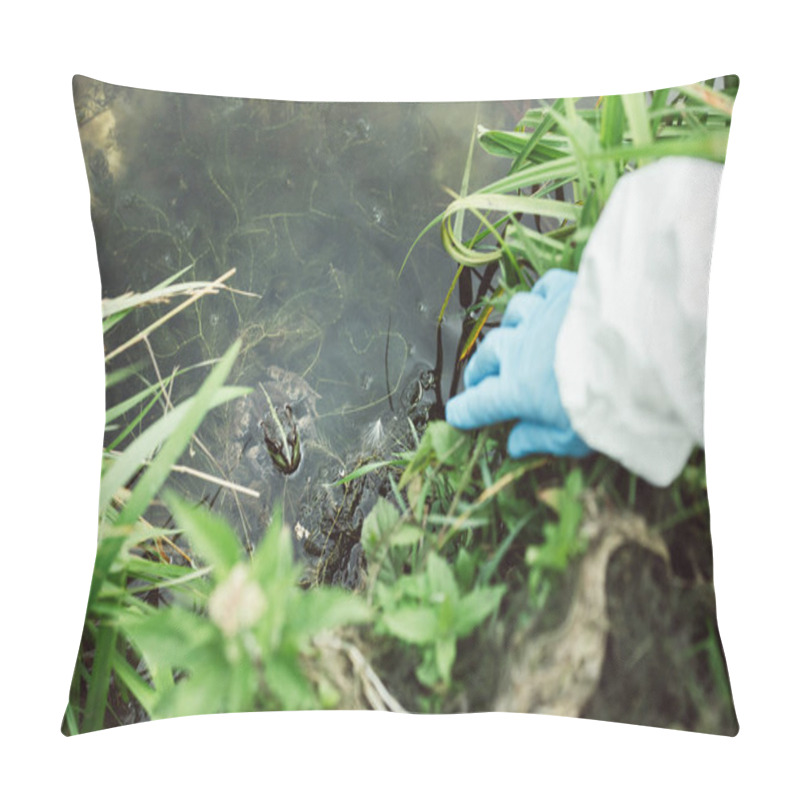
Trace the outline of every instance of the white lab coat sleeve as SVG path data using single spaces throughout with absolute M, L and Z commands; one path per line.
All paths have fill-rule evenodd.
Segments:
M 665 486 L 679 474 L 694 446 L 703 444 L 703 408 L 708 283 L 721 171 L 720 164 L 693 158 L 669 156 L 619 179 L 584 250 L 569 308 L 557 340 L 555 366 L 560 396 L 574 429 L 592 448 L 609 455 L 654 485 Z

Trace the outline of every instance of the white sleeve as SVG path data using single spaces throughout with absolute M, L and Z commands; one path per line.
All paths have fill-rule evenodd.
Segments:
M 703 445 L 703 405 L 708 283 L 722 165 L 703 160 L 669 156 L 619 179 L 584 251 L 571 300 L 557 343 L 555 365 L 561 399 L 574 428 L 592 448 L 607 454 L 655 485 L 667 485 L 680 473 L 694 445 Z

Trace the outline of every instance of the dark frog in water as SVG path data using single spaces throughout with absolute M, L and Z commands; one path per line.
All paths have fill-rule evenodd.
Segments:
M 345 484 L 337 483 L 342 476 L 372 458 L 381 458 L 397 450 L 407 449 L 414 443 L 412 430 L 419 434 L 427 423 L 434 395 L 432 372 L 423 368 L 416 369 L 394 401 L 394 409 L 373 421 L 347 454 L 332 452 L 318 431 L 317 395 L 301 376 L 275 366 L 269 368 L 253 392 L 233 403 L 231 422 L 232 479 L 260 493 L 258 502 L 239 497 L 236 508 L 247 528 L 257 533 L 263 530 L 276 501 L 283 502 L 284 518 L 294 533 L 297 555 L 306 564 L 302 584 L 332 583 L 356 589 L 363 581 L 366 566 L 360 542 L 362 521 L 380 495 L 392 496 L 386 468 L 372 471 Z
M 301 376 L 276 366 L 270 366 L 249 395 L 235 399 L 228 409 L 227 438 L 225 460 L 231 481 L 247 489 L 248 493 L 241 493 L 234 498 L 235 511 L 248 535 L 258 536 L 266 526 L 273 503 L 284 498 L 287 477 L 295 488 L 305 471 L 299 468 L 309 454 L 313 454 L 319 443 L 316 424 L 317 417 L 316 402 L 319 397 Z M 258 494 L 258 500 L 251 498 L 254 493 Z
M 265 443 L 273 462 L 280 472 L 288 475 L 296 471 L 300 463 L 300 438 L 296 421 L 294 419 L 291 406 L 287 403 L 277 412 L 266 389 L 261 384 L 259 388 L 263 391 L 267 401 L 270 413 L 259 424 L 263 431 Z

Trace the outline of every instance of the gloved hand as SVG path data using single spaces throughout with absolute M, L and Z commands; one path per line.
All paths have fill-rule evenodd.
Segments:
M 509 435 L 507 450 L 510 456 L 516 458 L 533 453 L 578 456 L 587 455 L 591 450 L 572 428 L 560 399 L 554 368 L 556 340 L 568 306 L 576 277 L 574 273 L 556 269 L 548 271 L 530 291 L 517 293 L 509 303 L 500 327 L 488 333 L 469 362 L 464 373 L 465 391 L 446 404 L 446 420 L 455 427 L 467 430 L 504 421 L 519 420 Z

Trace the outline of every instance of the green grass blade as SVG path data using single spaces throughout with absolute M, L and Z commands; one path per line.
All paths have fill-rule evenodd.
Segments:
M 228 350 L 206 379 L 195 396 L 187 402 L 185 412 L 146 471 L 136 485 L 118 520 L 118 525 L 131 524 L 143 514 L 169 474 L 172 465 L 176 463 L 209 409 L 214 406 L 224 382 L 230 371 L 241 347 L 241 341 L 237 340 Z
M 141 422 L 146 416 L 158 400 L 161 394 L 159 386 L 157 391 L 151 399 L 129 423 L 115 438 L 107 447 L 105 451 L 112 451 L 116 449 Z M 108 426 L 108 418 L 106 423 Z
M 652 136 L 645 95 L 641 93 L 622 95 L 622 101 L 634 147 L 646 148 L 652 144 Z M 640 166 L 646 163 L 649 159 L 640 156 L 638 160 Z
M 689 97 L 723 114 L 728 118 L 732 117 L 733 100 L 728 96 L 702 84 L 692 84 L 683 86 L 679 89 Z
M 580 217 L 581 209 L 575 204 L 562 201 L 536 197 L 500 194 L 476 193 L 453 201 L 444 212 L 447 217 L 462 209 L 476 210 L 481 209 L 488 211 L 499 211 L 512 214 L 519 213 L 552 217 L 558 219 L 574 221 Z
M 123 454 L 117 458 L 105 472 L 101 480 L 100 505 L 101 514 L 106 510 L 115 493 L 133 477 L 152 452 L 182 424 L 196 398 L 192 398 L 180 404 L 154 423 L 126 448 Z M 249 388 L 226 386 L 218 389 L 208 406 L 209 409 L 249 392 Z
M 111 673 L 111 666 L 114 650 L 116 646 L 117 630 L 115 626 L 102 625 L 97 628 L 95 654 L 92 665 L 91 676 L 84 718 L 83 732 L 90 732 L 99 730 L 103 728 L 106 707 Z
M 535 150 L 544 137 L 556 124 L 556 119 L 549 109 L 530 136 L 527 142 L 515 159 L 510 169 L 510 174 L 518 171 Z M 554 104 L 553 108 L 558 112 L 563 111 L 563 99 L 559 99 Z
M 602 113 L 600 127 L 600 141 L 603 148 L 618 146 L 623 140 L 625 119 L 621 96 L 617 95 L 605 96 L 602 105 Z

